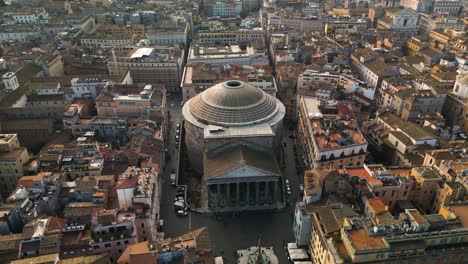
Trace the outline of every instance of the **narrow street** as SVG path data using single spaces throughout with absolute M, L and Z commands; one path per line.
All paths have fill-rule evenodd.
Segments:
M 160 212 L 161 217 L 164 221 L 164 225 L 161 231 L 165 233 L 165 237 L 170 237 L 179 235 L 190 231 L 189 230 L 188 217 L 178 216 L 174 209 L 173 200 L 175 196 L 175 188 L 170 185 L 170 175 L 173 168 L 177 173 L 178 155 L 179 150 L 175 145 L 176 126 L 181 120 L 181 113 L 180 98 L 175 96 L 168 98 L 167 102 L 169 109 L 169 121 L 168 134 L 166 140 L 166 147 L 169 151 L 170 159 L 166 163 L 166 167 L 164 173 L 165 174 L 163 183 Z

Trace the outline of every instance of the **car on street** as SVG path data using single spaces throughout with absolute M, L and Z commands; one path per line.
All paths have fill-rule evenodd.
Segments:
M 176 144 L 176 148 L 180 147 L 179 146 L 179 142 L 177 140 Z
M 179 130 L 181 125 L 180 123 L 177 123 L 177 130 Z
M 287 190 L 287 195 L 291 196 L 290 195 L 292 194 L 291 189 L 289 185 L 288 184 L 286 188 Z
M 185 208 L 185 203 L 180 201 L 176 201 L 175 203 L 174 201 L 174 206 L 176 209 L 180 209 Z
M 299 187 L 301 195 L 304 193 L 304 188 L 303 184 L 300 184 Z
M 290 184 L 288 179 L 286 179 L 285 182 L 286 186 L 289 186 Z
M 183 197 L 175 197 L 174 200 L 174 202 L 180 201 L 180 202 L 184 203 L 185 201 Z
M 180 104 L 182 107 L 184 105 L 184 101 L 183 100 Z
M 178 193 L 180 191 L 185 191 L 185 186 L 179 186 L 177 189 Z
M 178 210 L 177 213 L 177 215 L 182 216 L 187 216 L 188 214 L 187 210 Z
M 179 140 L 179 135 L 177 135 L 175 137 L 177 143 Z

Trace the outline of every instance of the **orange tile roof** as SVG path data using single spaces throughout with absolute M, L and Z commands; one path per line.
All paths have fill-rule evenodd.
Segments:
M 372 185 L 375 186 L 382 186 L 383 184 L 381 181 L 373 177 L 368 173 L 364 167 L 353 167 L 351 168 L 345 168 L 345 169 L 349 176 L 358 176 L 361 180 L 364 179 Z
M 465 228 L 468 228 L 468 205 L 450 205 L 449 208 L 460 220 L 462 224 Z
M 369 204 L 372 208 L 376 214 L 378 214 L 386 212 L 388 210 L 383 202 L 378 198 L 372 198 L 367 200 Z
M 382 236 L 369 236 L 367 232 L 363 229 L 358 229 L 360 230 L 354 230 L 350 231 L 348 235 L 349 239 L 353 242 L 353 245 L 356 250 L 370 250 L 377 249 L 386 248 L 386 246 L 383 240 Z
M 60 229 L 65 228 L 66 224 L 66 219 L 57 217 L 49 217 L 47 224 L 47 228 L 50 229 Z
M 417 210 L 413 210 L 409 211 L 409 212 L 413 218 L 414 218 L 417 223 L 418 221 L 418 224 L 422 225 L 427 223 L 427 222 Z
M 392 174 L 396 176 L 409 176 L 411 173 L 412 168 L 390 168 L 388 169 L 391 173 Z

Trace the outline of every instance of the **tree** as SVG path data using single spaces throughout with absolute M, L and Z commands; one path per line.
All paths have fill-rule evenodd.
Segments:
M 244 19 L 247 15 L 247 13 L 243 11 L 242 10 L 239 14 L 240 17 Z M 1 1 L 3 0 L 0 0 Z
M 4 1 L 5 0 L 0 0 L 0 7 L 5 7 L 6 5 Z

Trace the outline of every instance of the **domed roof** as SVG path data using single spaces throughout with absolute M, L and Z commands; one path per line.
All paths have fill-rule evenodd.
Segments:
M 269 120 L 278 110 L 280 102 L 275 98 L 250 84 L 235 80 L 220 83 L 209 88 L 189 101 L 190 114 L 200 122 L 213 125 L 228 126 L 241 126 L 255 124 Z

